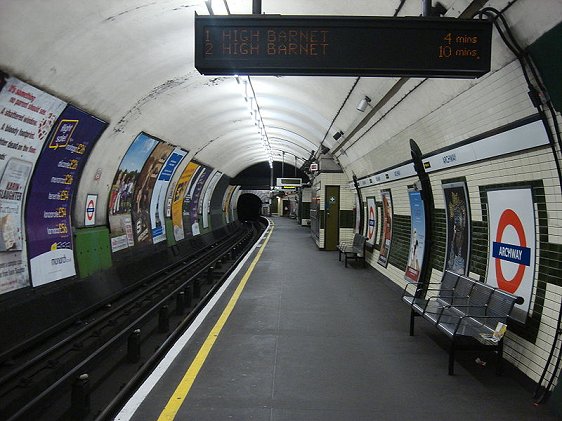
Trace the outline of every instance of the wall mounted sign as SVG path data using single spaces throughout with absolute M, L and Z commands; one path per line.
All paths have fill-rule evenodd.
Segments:
M 513 189 L 493 190 L 487 192 L 489 226 L 489 257 L 486 283 L 499 288 L 524 299 L 523 304 L 517 304 L 513 316 L 517 320 L 524 322 L 530 306 L 534 279 L 536 246 L 535 216 L 531 188 L 526 188 Z
M 490 71 L 492 22 L 487 20 L 465 20 L 450 18 L 412 18 L 260 15 L 252 16 L 201 16 L 195 15 L 195 67 L 204 75 L 302 75 L 450 77 L 471 78 L 481 76 Z

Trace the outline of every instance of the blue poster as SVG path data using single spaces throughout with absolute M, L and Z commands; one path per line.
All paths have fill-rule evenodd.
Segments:
M 166 205 L 166 194 L 171 180 L 176 169 L 188 152 L 176 147 L 169 156 L 162 168 L 159 174 L 155 184 L 150 205 L 151 228 L 152 232 L 152 240 L 154 244 L 166 240 L 166 235 L 165 224 L 162 223 L 164 210 Z
M 405 280 L 413 282 L 418 282 L 421 269 L 423 265 L 423 259 L 425 244 L 426 227 L 425 226 L 425 213 L 420 191 L 418 191 L 411 189 L 409 192 L 409 197 L 411 212 L 411 234 L 408 261 L 405 273 Z
M 71 206 L 82 169 L 95 143 L 107 126 L 106 122 L 98 119 L 69 104 L 54 124 L 54 128 L 46 142 L 36 164 L 34 173 L 31 180 L 27 202 L 26 227 L 28 252 L 30 264 L 32 283 L 36 286 L 62 279 L 76 274 L 74 262 L 71 223 Z

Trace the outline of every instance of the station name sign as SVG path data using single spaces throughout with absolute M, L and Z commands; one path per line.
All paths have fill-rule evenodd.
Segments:
M 468 20 L 445 18 L 409 18 L 255 15 L 204 16 L 195 15 L 195 68 L 204 75 L 315 75 L 338 76 L 392 76 L 473 78 L 482 76 L 490 70 L 492 22 L 485 20 Z

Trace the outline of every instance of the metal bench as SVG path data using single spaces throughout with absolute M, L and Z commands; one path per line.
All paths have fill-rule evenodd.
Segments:
M 356 261 L 362 259 L 364 268 L 366 266 L 365 259 L 365 249 L 366 237 L 360 234 L 356 233 L 351 244 L 347 243 L 340 243 L 337 247 L 339 254 L 339 261 L 341 261 L 342 254 L 344 255 L 345 267 L 347 267 L 348 258 L 352 258 Z
M 523 299 L 501 290 L 463 276 L 446 271 L 438 288 L 431 282 L 425 290 L 422 285 L 412 284 L 406 284 L 401 299 L 411 307 L 410 330 L 410 336 L 414 334 L 414 321 L 416 316 L 421 316 L 435 326 L 451 340 L 449 351 L 449 375 L 454 374 L 454 365 L 455 351 L 460 348 L 469 349 L 490 348 L 497 353 L 497 372 L 500 373 L 503 356 L 503 338 L 493 337 L 498 323 L 506 324 L 510 314 L 515 304 L 521 304 Z

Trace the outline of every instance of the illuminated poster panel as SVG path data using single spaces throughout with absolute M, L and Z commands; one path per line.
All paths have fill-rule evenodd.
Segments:
M 377 225 L 376 227 L 377 212 L 375 198 L 373 197 L 367 197 L 367 236 L 366 234 L 367 239 L 366 242 L 372 247 L 374 246 L 376 239 Z
M 488 209 L 488 220 L 489 256 L 486 283 L 499 288 L 524 299 L 523 304 L 516 304 L 512 317 L 524 323 L 530 307 L 534 279 L 536 252 L 535 216 L 531 188 L 519 188 L 517 189 L 493 190 L 487 191 Z
M 362 204 L 358 195 L 356 193 L 355 198 L 355 228 L 354 232 L 357 233 L 362 234 L 362 230 L 361 221 L 360 214 L 361 216 L 361 208 Z
M 237 207 L 238 201 L 240 194 L 240 186 L 235 186 L 235 189 L 232 195 L 230 202 L 230 222 L 234 222 L 237 218 Z
M 227 225 L 230 221 L 230 202 L 233 194 L 236 188 L 236 186 L 231 186 L 230 184 L 227 188 L 224 196 L 222 209 L 223 211 L 223 219 Z
M 5 84 L 0 92 L 0 263 L 0 293 L 12 291 L 29 285 L 29 277 L 27 263 L 27 251 L 25 247 L 25 231 L 23 210 L 28 181 L 44 143 L 56 120 L 65 107 L 66 103 L 38 89 L 15 78 L 11 77 L 5 80 Z
M 187 152 L 179 148 L 175 148 L 162 167 L 155 183 L 150 205 L 150 209 L 152 241 L 155 244 L 160 242 L 166 240 L 166 233 L 164 219 L 163 219 L 166 203 L 166 194 L 173 175 L 177 167 L 181 163 Z
M 203 201 L 203 208 L 202 212 L 203 220 L 203 228 L 205 229 L 209 228 L 209 222 L 210 206 L 213 193 L 218 183 L 222 176 L 222 172 L 216 171 L 213 176 L 206 190 Z
M 445 269 L 458 274 L 466 275 L 468 270 L 471 224 L 469 205 L 466 186 L 464 182 L 458 183 L 443 184 L 443 189 L 445 201 L 447 242 L 446 244 Z
M 199 222 L 201 227 L 204 228 L 203 223 L 204 225 L 203 216 L 205 199 L 207 195 L 208 190 L 213 183 L 214 178 L 218 171 L 212 168 L 203 187 L 199 201 L 198 208 Z
M 183 171 L 176 185 L 173 197 L 172 206 L 172 215 L 173 231 L 175 240 L 179 241 L 185 238 L 183 219 L 183 204 L 188 188 L 193 177 L 200 165 L 194 162 L 190 162 Z
M 154 149 L 146 161 L 139 175 L 134 191 L 134 205 L 131 212 L 132 216 L 133 230 L 136 245 L 144 245 L 151 244 L 152 236 L 151 208 L 150 207 L 154 193 L 154 188 L 158 177 L 164 165 L 174 148 L 172 145 L 161 141 Z M 164 210 L 162 209 L 159 213 L 154 215 L 154 224 L 156 228 L 160 229 L 164 223 Z
M 26 222 L 27 244 L 31 273 L 32 285 L 37 286 L 76 275 L 72 237 L 71 208 L 81 172 L 95 143 L 107 126 L 107 123 L 69 104 L 56 122 L 37 162 L 30 186 L 26 207 Z
M 198 216 L 199 203 L 204 186 L 212 171 L 211 168 L 205 166 L 201 166 L 197 180 L 193 183 L 191 185 L 188 192 L 190 199 L 189 208 L 188 206 L 190 230 L 193 236 L 200 235 L 199 219 Z M 189 225 L 185 226 L 189 227 Z
M 378 263 L 385 267 L 387 266 L 392 239 L 392 233 L 393 211 L 391 194 L 390 190 L 381 190 L 382 204 L 382 210 L 383 214 L 382 221 L 382 232 L 379 258 Z
M 192 199 L 192 195 L 200 176 L 206 172 L 206 167 L 202 165 L 199 165 L 188 185 L 187 188 L 182 205 L 182 215 L 184 234 L 185 237 L 189 237 L 193 236 L 192 230 L 191 213 Z
M 113 181 L 108 204 L 108 211 L 110 227 L 111 247 L 113 252 L 125 249 L 134 245 L 134 239 L 132 223 L 132 213 L 133 207 L 138 207 L 137 198 L 134 196 L 135 188 L 140 173 L 146 161 L 158 143 L 160 142 L 144 133 L 140 133 L 135 139 L 127 151 L 123 158 Z
M 418 282 L 421 269 L 424 263 L 423 260 L 425 245 L 426 228 L 425 225 L 425 214 L 423 202 L 421 196 L 421 192 L 410 188 L 408 193 L 409 197 L 411 213 L 411 234 L 408 261 L 405 273 L 405 280 L 413 282 Z

